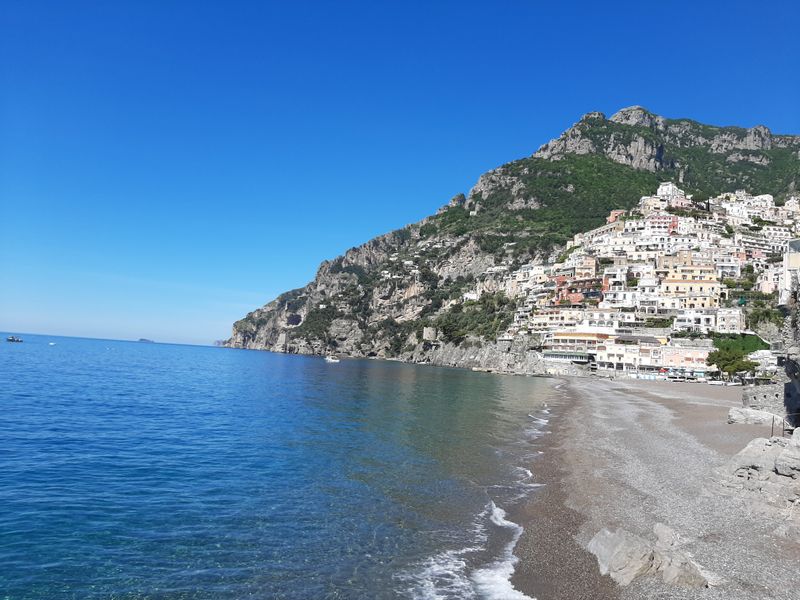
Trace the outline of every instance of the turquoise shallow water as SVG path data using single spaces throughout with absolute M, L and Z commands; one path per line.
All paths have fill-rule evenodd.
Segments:
M 0 598 L 159 598 L 501 598 L 513 593 L 507 581 L 514 564 L 510 551 L 520 531 L 503 513 L 534 490 L 529 471 L 548 411 L 540 405 L 549 387 L 545 381 L 376 361 L 347 361 L 332 365 L 315 358 L 226 349 L 26 335 L 24 344 L 1 343 L 0 359 Z

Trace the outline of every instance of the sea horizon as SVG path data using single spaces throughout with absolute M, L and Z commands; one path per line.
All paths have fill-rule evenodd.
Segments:
M 225 347 L 217 345 L 213 342 L 207 343 L 161 341 L 156 339 L 144 338 L 135 339 L 131 338 L 97 337 L 86 335 L 72 335 L 45 333 L 40 333 L 28 331 L 22 331 L 7 329 L 0 329 L 0 336 L 6 337 L 10 335 L 60 338 L 120 342 L 145 343 L 150 343 L 166 345 L 187 346 L 212 347 L 220 348 Z

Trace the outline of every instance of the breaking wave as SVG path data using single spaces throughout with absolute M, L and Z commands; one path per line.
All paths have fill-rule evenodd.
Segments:
M 523 531 L 523 527 L 507 519 L 505 510 L 490 502 L 490 520 L 498 527 L 508 529 L 513 532 L 512 539 L 504 548 L 500 558 L 485 567 L 476 570 L 471 577 L 479 597 L 488 600 L 531 600 L 531 597 L 515 589 L 510 581 L 515 569 L 515 566 L 519 559 L 512 553 Z
M 521 525 L 510 520 L 505 509 L 497 504 L 514 505 L 530 495 L 533 490 L 544 485 L 533 481 L 533 472 L 526 466 L 511 466 L 508 483 L 498 483 L 487 488 L 489 499 L 483 510 L 475 518 L 470 543 L 459 549 L 451 549 L 437 553 L 396 578 L 404 584 L 406 596 L 420 600 L 533 600 L 512 586 L 511 580 L 519 559 L 514 554 L 514 550 L 524 530 Z M 522 432 L 521 443 L 534 440 L 547 432 L 550 410 L 546 407 L 541 410 L 528 414 L 531 424 Z M 541 451 L 529 449 L 516 455 L 516 460 L 520 460 L 529 465 Z

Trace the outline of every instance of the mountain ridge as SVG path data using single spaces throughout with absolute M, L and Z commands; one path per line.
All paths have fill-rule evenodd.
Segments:
M 697 198 L 742 188 L 773 195 L 782 201 L 800 188 L 800 136 L 776 135 L 761 124 L 751 128 L 711 126 L 687 119 L 667 119 L 637 105 L 621 109 L 608 118 L 601 112 L 588 112 L 557 138 L 540 146 L 532 155 L 504 164 L 483 174 L 467 194 L 458 194 L 427 219 L 374 238 L 320 265 L 313 282 L 285 293 L 235 323 L 227 346 L 309 354 L 334 352 L 354 356 L 396 357 L 426 361 L 425 327 L 469 333 L 444 336 L 461 351 L 464 342 L 480 346 L 492 340 L 510 320 L 513 308 L 491 293 L 498 287 L 491 274 L 492 269 L 513 268 L 526 262 L 539 263 L 556 258 L 574 235 L 598 226 L 612 209 L 629 209 L 664 180 L 676 180 Z M 473 315 L 459 312 L 461 295 L 477 287 L 490 298 Z
M 559 137 L 541 146 L 533 156 L 557 161 L 566 154 L 602 154 L 621 164 L 653 172 L 683 169 L 680 149 L 690 147 L 707 147 L 711 154 L 724 156 L 727 163 L 747 161 L 764 166 L 773 160 L 766 151 L 782 149 L 795 153 L 795 158 L 800 158 L 800 136 L 773 134 L 765 125 L 757 125 L 750 128 L 706 125 L 690 119 L 670 119 L 654 114 L 639 105 L 622 109 L 607 119 L 602 112 L 588 113 Z M 684 183 L 683 177 L 679 177 L 679 182 Z M 670 154 L 669 146 L 674 146 Z

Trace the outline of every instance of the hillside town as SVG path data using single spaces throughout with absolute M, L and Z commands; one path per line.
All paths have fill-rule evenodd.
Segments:
M 785 316 L 796 295 L 800 265 L 800 199 L 793 195 L 778 204 L 771 194 L 752 195 L 743 189 L 709 198 L 688 194 L 674 182 L 663 182 L 631 210 L 611 210 L 602 226 L 576 234 L 548 256 L 523 263 L 515 241 L 496 235 L 487 249 L 473 238 L 424 234 L 425 223 L 405 245 L 383 255 L 365 248 L 352 250 L 362 261 L 347 257 L 325 264 L 313 295 L 299 289 L 276 300 L 275 322 L 287 324 L 268 345 L 280 352 L 320 353 L 334 352 L 352 356 L 379 357 L 484 370 L 521 373 L 586 375 L 734 384 L 778 382 L 782 377 Z M 258 331 L 258 323 L 268 323 L 267 313 L 256 312 L 241 322 L 244 331 Z M 373 275 L 362 265 L 370 261 L 376 266 Z M 444 207 L 444 211 L 463 211 L 460 205 Z
M 612 210 L 605 225 L 574 236 L 566 251 L 547 264 L 527 264 L 512 270 L 505 264 L 493 265 L 462 300 L 475 301 L 484 293 L 497 290 L 518 301 L 514 321 L 497 341 L 510 343 L 520 336 L 531 336 L 546 359 L 586 365 L 596 375 L 704 381 L 719 377 L 721 370 L 707 359 L 715 348 L 713 336 L 753 334 L 753 329 L 771 323 L 777 329 L 783 317 L 776 307 L 787 303 L 800 266 L 800 244 L 798 226 L 800 201 L 793 196 L 779 207 L 771 194 L 752 195 L 742 190 L 702 200 L 693 198 L 672 182 L 661 183 L 654 195 L 643 197 L 634 211 Z M 746 357 L 754 367 L 747 377 L 770 378 L 778 369 L 778 354 L 764 345 Z

